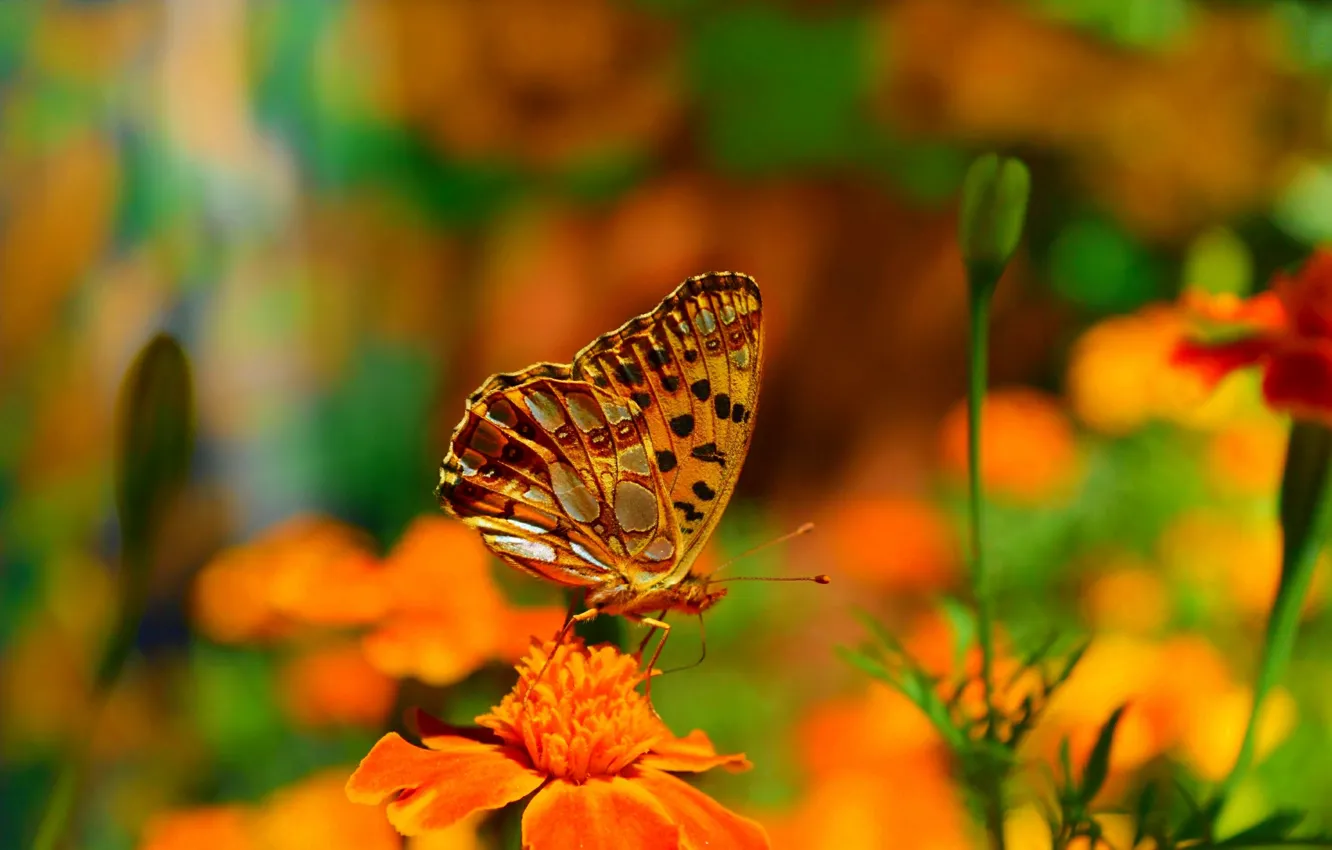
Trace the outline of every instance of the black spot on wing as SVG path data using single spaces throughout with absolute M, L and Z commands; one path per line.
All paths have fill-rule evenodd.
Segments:
M 710 501 L 715 498 L 716 492 L 709 487 L 705 482 L 699 481 L 692 484 L 692 489 L 695 495 L 700 499 L 704 501 Z
M 724 453 L 719 452 L 715 442 L 695 446 L 691 453 L 694 458 L 704 462 L 716 463 L 725 466 L 725 460 Z
M 714 401 L 714 408 L 716 415 L 719 419 L 726 419 L 730 417 L 731 413 L 731 401 L 728 394 L 722 393 L 715 396 Z
M 694 417 L 690 414 L 682 414 L 671 419 L 669 424 L 672 431 L 679 437 L 687 437 L 692 434 L 695 426 L 695 422 Z
M 646 392 L 636 392 L 630 395 L 631 400 L 635 402 L 641 410 L 646 410 L 650 405 L 652 398 L 651 394 Z
M 742 404 L 735 404 L 732 409 L 731 414 L 731 421 L 735 423 L 739 423 L 743 421 L 747 418 L 747 412 L 745 406 Z
M 678 376 L 663 376 L 661 380 L 663 388 L 670 392 L 675 392 L 680 387 L 680 380 Z
M 667 450 L 656 451 L 656 459 L 659 470 L 663 473 L 671 472 L 677 465 L 677 457 L 672 451 Z
M 635 362 L 620 360 L 615 367 L 615 376 L 621 383 L 629 385 L 635 385 L 643 383 L 644 379 L 643 373 Z
M 705 378 L 697 381 L 691 384 L 690 389 L 694 396 L 700 401 L 706 401 L 711 395 L 711 388 L 710 381 Z
M 705 515 L 696 510 L 692 502 L 676 501 L 672 505 L 683 512 L 686 521 L 695 522 L 703 519 Z

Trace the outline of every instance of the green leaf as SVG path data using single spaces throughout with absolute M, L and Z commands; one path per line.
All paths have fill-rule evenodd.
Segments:
M 1218 847 L 1248 845 L 1259 845 L 1288 838 L 1290 832 L 1306 819 L 1306 813 L 1292 810 L 1279 810 L 1258 823 L 1217 843 Z
M 1137 847 L 1147 835 L 1148 825 L 1154 812 L 1158 789 L 1157 783 L 1148 783 L 1142 790 L 1137 799 L 1134 812 L 1134 819 L 1135 831 L 1132 846 Z
M 944 597 L 939 601 L 940 608 L 953 633 L 952 647 L 955 669 L 962 669 L 969 649 L 974 645 L 977 638 L 978 628 L 974 612 L 961 601 L 953 597 Z
M 1084 767 L 1081 786 L 1079 790 L 1079 798 L 1085 804 L 1090 804 L 1102 787 L 1108 775 L 1109 760 L 1115 734 L 1127 705 L 1120 705 L 1110 716 L 1100 729 L 1095 743 Z

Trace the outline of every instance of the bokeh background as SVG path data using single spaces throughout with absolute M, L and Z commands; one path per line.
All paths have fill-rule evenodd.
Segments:
M 950 621 L 939 599 L 966 592 L 962 540 L 966 293 L 955 237 L 958 184 L 971 157 L 993 147 L 1025 158 L 1035 185 L 1025 242 L 997 295 L 985 465 L 1004 630 L 1015 651 L 1054 635 L 1097 639 L 1027 749 L 1038 763 L 1068 734 L 1080 753 L 1113 707 L 1132 699 L 1112 761 L 1111 801 L 1146 774 L 1218 780 L 1238 747 L 1263 613 L 1275 587 L 1279 538 L 1272 511 L 1286 424 L 1262 408 L 1252 379 L 1240 375 L 1209 396 L 1165 362 L 1187 323 L 1173 302 L 1186 287 L 1245 294 L 1332 234 L 1332 158 L 1328 148 L 1332 10 L 1320 3 L 1181 0 L 736 0 L 10 0 L 0 11 L 0 847 L 23 847 L 67 747 L 91 721 L 91 670 L 114 618 L 117 539 L 111 472 L 115 395 L 132 356 L 159 329 L 177 335 L 192 360 L 199 419 L 192 478 L 155 565 L 152 602 L 131 666 L 95 726 L 92 767 L 72 847 L 401 848 L 379 812 L 343 801 L 342 778 L 408 704 L 467 722 L 512 683 L 500 651 L 430 683 L 399 655 L 369 652 L 367 615 L 294 618 L 269 596 L 274 562 L 340 563 L 323 585 L 405 560 L 459 635 L 477 598 L 497 607 L 471 538 L 432 522 L 434 473 L 467 394 L 490 373 L 569 356 L 591 338 L 652 307 L 684 277 L 716 268 L 748 272 L 763 287 L 768 344 L 757 432 L 738 492 L 708 557 L 717 561 L 813 519 L 816 533 L 746 562 L 749 574 L 831 573 L 833 586 L 739 584 L 707 620 L 707 663 L 663 678 L 652 694 L 677 733 L 703 727 L 722 749 L 747 751 L 755 771 L 704 780 L 715 797 L 767 823 L 777 847 L 971 847 L 979 837 L 938 740 L 910 704 L 835 658 L 865 632 L 852 613 L 868 610 L 941 672 L 951 663 Z M 1289 804 L 1332 815 L 1332 632 L 1317 587 L 1293 670 L 1263 729 L 1268 756 L 1232 807 L 1240 820 Z M 1036 769 L 1015 792 L 1013 846 L 1042 846 Z M 416 848 L 511 846 L 513 818 L 477 826 Z M 492 563 L 495 581 L 517 606 L 564 605 L 561 597 Z M 668 667 L 698 657 L 698 626 L 681 623 L 666 654 Z M 425 536 L 408 558 L 397 544 L 411 528 Z

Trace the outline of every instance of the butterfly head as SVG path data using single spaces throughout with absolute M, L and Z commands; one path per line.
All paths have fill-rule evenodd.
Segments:
M 687 613 L 698 614 L 710 608 L 726 596 L 728 589 L 724 587 L 718 587 L 710 583 L 708 576 L 700 576 L 690 575 L 681 584 L 679 588 L 681 596 L 681 609 Z

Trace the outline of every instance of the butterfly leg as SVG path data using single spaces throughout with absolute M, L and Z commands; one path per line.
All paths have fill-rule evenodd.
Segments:
M 556 636 L 551 650 L 537 675 L 524 693 L 524 702 L 544 676 L 552 661 L 555 653 L 555 649 L 563 643 L 576 623 L 586 622 L 596 618 L 600 612 L 598 608 L 589 608 L 581 612 L 568 616 L 563 626 Z
M 671 630 L 671 626 L 659 618 L 643 617 L 638 621 L 655 629 L 661 629 L 663 633 L 645 670 L 646 675 L 645 694 L 647 701 L 651 706 L 651 684 L 656 664 Z
M 635 653 L 640 658 L 641 658 L 650 639 L 655 634 L 656 628 L 651 626 L 644 637 Z M 655 619 L 663 621 L 670 609 L 665 609 Z

